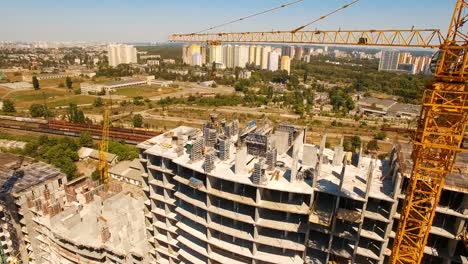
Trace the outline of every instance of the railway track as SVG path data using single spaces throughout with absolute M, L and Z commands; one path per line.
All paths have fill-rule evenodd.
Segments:
M 0 116 L 0 127 L 19 130 L 23 130 L 44 133 L 78 137 L 83 132 L 88 132 L 96 139 L 100 139 L 102 131 L 102 126 L 98 125 L 69 123 L 71 122 L 56 120 L 51 120 L 49 121 L 41 119 L 4 116 Z M 129 144 L 137 144 L 160 134 L 160 132 L 148 131 L 124 128 L 110 127 L 109 136 L 111 139 L 122 140 Z

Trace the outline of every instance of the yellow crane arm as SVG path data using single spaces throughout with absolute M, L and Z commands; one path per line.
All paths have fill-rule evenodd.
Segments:
M 249 32 L 226 33 L 174 34 L 170 36 L 170 42 L 194 42 L 198 43 L 203 42 L 215 44 L 224 42 L 243 43 L 283 43 L 306 44 L 356 45 L 363 46 L 413 47 L 430 48 L 438 48 L 444 42 L 444 38 L 439 29 L 409 29 L 405 30 L 332 30 L 296 31 Z

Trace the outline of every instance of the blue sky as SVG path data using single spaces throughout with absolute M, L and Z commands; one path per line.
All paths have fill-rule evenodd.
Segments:
M 187 33 L 194 32 L 234 19 L 282 4 L 293 0 L 125 0 L 2 0 L 0 4 L 0 41 L 69 41 L 164 42 L 171 33 Z M 452 13 L 456 0 L 360 0 L 360 2 L 325 20 L 310 26 L 309 29 L 375 29 L 422 28 L 439 28 L 445 33 Z M 287 30 L 295 28 L 327 13 L 341 6 L 351 0 L 304 0 L 304 2 L 220 29 L 221 31 Z

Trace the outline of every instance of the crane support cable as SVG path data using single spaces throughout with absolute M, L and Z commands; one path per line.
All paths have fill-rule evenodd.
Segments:
M 283 8 L 305 1 L 303 0 L 298 0 L 284 4 L 253 14 L 233 20 L 214 26 L 197 32 L 191 33 L 193 34 L 197 34 L 201 33 L 214 29 L 228 25 L 241 21 L 257 16 L 267 13 Z
M 359 1 L 361 0 L 355 0 L 351 2 L 347 4 L 346 4 L 339 8 L 334 10 L 333 11 L 310 22 L 297 28 L 293 30 L 292 29 L 292 33 L 296 33 L 296 32 L 301 30 L 310 25 L 326 18 L 344 9 L 345 9 Z

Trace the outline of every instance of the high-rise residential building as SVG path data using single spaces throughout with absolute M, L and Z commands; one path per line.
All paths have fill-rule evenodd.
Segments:
M 234 50 L 234 67 L 246 68 L 245 67 L 247 66 L 245 65 L 249 63 L 249 47 L 244 45 L 235 45 Z
M 387 51 L 382 51 L 382 53 L 379 64 L 379 71 L 396 71 L 398 68 L 399 54 L 401 54 L 397 51 L 391 50 L 385 50 Z
M 254 64 L 255 66 L 256 50 L 257 46 L 255 45 L 251 45 L 249 48 L 249 64 Z
M 411 53 L 407 52 L 401 52 L 399 55 L 398 65 L 399 64 L 406 64 L 412 62 L 410 61 L 412 57 Z
M 261 57 L 261 61 L 260 68 L 265 70 L 269 68 L 268 67 L 269 54 L 271 51 L 272 50 L 270 46 L 264 46 L 262 49 Z
M 201 46 L 197 44 L 192 44 L 190 45 L 185 45 L 183 48 L 183 62 L 186 64 L 194 66 L 199 64 L 195 64 L 193 61 L 194 54 L 200 54 L 201 57 L 201 54 Z M 200 57 L 200 62 L 201 60 L 201 58 Z
M 294 47 L 292 46 L 282 46 L 281 51 L 281 55 L 284 56 L 289 56 L 287 57 L 292 58 L 294 54 Z
M 137 51 L 135 47 L 131 45 L 119 44 L 110 44 L 112 45 L 108 45 L 107 49 L 108 53 L 109 63 L 110 66 L 114 67 L 120 64 L 126 64 L 137 63 Z
M 276 71 L 278 70 L 279 62 L 280 53 L 276 52 L 277 51 L 273 51 L 269 53 L 268 70 L 272 71 Z
M 231 125 L 224 126 L 215 120 L 216 125 L 203 126 L 218 131 L 210 137 L 211 144 L 205 144 L 203 132 L 196 128 L 181 126 L 144 142 L 138 144 L 145 192 L 145 217 L 151 263 L 216 263 L 231 264 L 252 263 L 285 264 L 351 263 L 380 264 L 388 263 L 401 213 L 401 209 L 411 172 L 411 145 L 405 144 L 394 146 L 384 161 L 362 153 L 346 152 L 341 144 L 331 148 L 326 147 L 326 135 L 322 136 L 321 144 L 315 145 L 305 142 L 305 128 L 283 124 L 274 129 L 268 126 L 250 126 L 239 135 Z M 468 211 L 468 182 L 462 180 L 468 173 L 466 166 L 467 153 L 462 153 L 458 158 L 454 172 L 448 175 L 435 215 L 422 263 L 466 263 L 468 259 L 463 239 Z M 232 136 L 239 141 L 238 148 L 231 141 Z M 196 148 L 198 159 L 190 158 Z
M 202 55 L 199 53 L 194 53 L 192 56 L 191 64 L 189 65 L 196 66 L 202 66 Z
M 262 49 L 263 47 L 259 45 L 257 47 L 256 45 L 255 54 L 255 66 L 259 67 L 261 66 L 262 58 Z
M 294 50 L 295 50 L 294 55 L 294 59 L 299 60 L 301 60 L 303 56 L 303 47 L 301 46 L 296 46 Z
M 227 69 L 228 68 L 234 68 L 234 46 L 230 45 L 224 45 L 223 48 L 223 62 Z
M 281 59 L 281 70 L 284 70 L 288 72 L 289 75 L 290 73 L 290 57 L 288 56 L 282 56 Z
M 221 64 L 224 64 L 223 53 L 223 47 L 220 45 L 210 45 L 209 48 L 209 63 L 213 63 L 213 62 Z
M 202 65 L 206 64 L 207 60 L 207 49 L 206 45 L 202 45 L 200 49 L 201 51 L 201 55 Z

